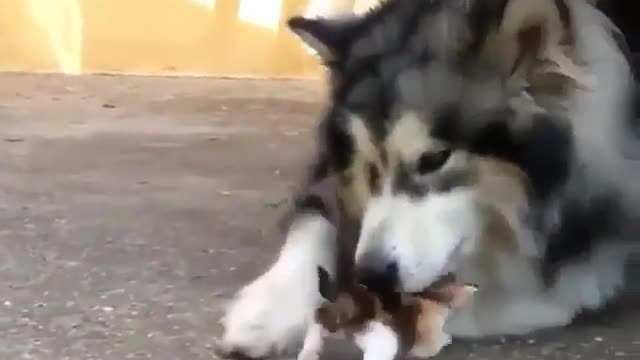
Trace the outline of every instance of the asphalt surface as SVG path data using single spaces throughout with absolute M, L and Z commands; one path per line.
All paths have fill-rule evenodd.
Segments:
M 266 81 L 123 77 L 73 77 L 34 75 L 1 75 L 0 90 L 0 287 L 0 359 L 84 360 L 163 359 L 213 359 L 213 338 L 221 332 L 217 322 L 223 302 L 238 288 L 269 264 L 282 241 L 272 231 L 280 206 L 313 148 L 312 127 L 323 95 L 317 83 Z M 438 358 L 446 359 L 640 359 L 640 289 L 629 289 L 630 296 L 605 313 L 586 316 L 574 326 L 522 338 L 504 338 L 473 342 L 457 341 Z M 333 346 L 327 350 L 326 359 L 350 359 L 359 356 L 352 346 Z

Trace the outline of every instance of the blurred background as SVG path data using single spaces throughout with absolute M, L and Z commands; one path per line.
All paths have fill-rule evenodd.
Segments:
M 296 14 L 315 15 L 328 15 L 346 11 L 362 11 L 380 0 L 0 0 L 0 71 L 55 72 L 74 74 L 93 73 L 188 74 L 228 76 L 307 78 L 317 76 L 319 71 L 316 62 L 287 30 L 285 23 L 288 17 Z

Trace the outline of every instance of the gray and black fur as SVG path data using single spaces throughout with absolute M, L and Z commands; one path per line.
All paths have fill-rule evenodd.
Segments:
M 329 104 L 318 125 L 318 156 L 309 176 L 294 197 L 293 210 L 287 224 L 287 246 L 293 243 L 293 233 L 313 219 L 335 230 L 337 267 L 325 267 L 334 278 L 350 278 L 355 265 L 364 285 L 378 292 L 425 288 L 451 266 L 484 289 L 468 312 L 451 321 L 453 336 L 478 336 L 518 333 L 567 324 L 583 308 L 598 308 L 616 295 L 622 283 L 619 273 L 629 254 L 640 250 L 640 142 L 637 87 L 633 80 L 631 51 L 618 27 L 584 0 L 387 0 L 363 15 L 326 19 L 291 18 L 289 27 L 318 53 L 329 74 Z M 268 294 L 289 291 L 299 304 L 316 301 L 296 290 L 298 274 L 309 274 L 309 282 L 317 283 L 316 247 L 295 254 L 309 260 L 308 268 L 266 273 L 244 289 L 224 319 L 226 345 L 257 357 L 284 350 L 295 337 L 277 338 L 273 334 L 293 334 L 293 324 L 304 329 L 308 310 L 281 306 Z M 257 312 L 290 316 L 285 322 L 250 319 L 239 314 Z M 444 208 L 443 223 L 435 216 L 411 223 L 402 222 L 419 214 L 431 216 Z M 459 224 L 449 214 L 459 207 L 461 212 Z M 273 267 L 295 260 L 282 255 Z M 409 229 L 401 240 L 402 229 L 392 229 L 397 222 Z M 260 302 L 248 302 L 250 296 L 264 296 Z M 333 254 L 334 248 L 328 241 L 325 250 Z M 385 210 L 386 203 L 400 210 Z M 416 257 L 413 246 L 425 255 Z M 452 237 L 443 241 L 436 234 Z M 441 263 L 428 267 L 435 258 Z M 457 242 L 447 249 L 447 241 Z
M 332 47 L 332 57 L 322 59 L 332 75 L 331 104 L 322 122 L 319 139 L 323 146 L 314 179 L 340 172 L 348 167 L 353 156 L 353 143 L 343 126 L 346 110 L 361 115 L 379 141 L 383 141 L 390 116 L 397 106 L 420 106 L 420 95 L 412 94 L 407 97 L 401 91 L 422 85 L 401 80 L 406 71 L 420 72 L 436 57 L 450 55 L 454 66 L 461 71 L 481 72 L 472 67 L 484 39 L 499 26 L 508 0 L 478 1 L 433 1 L 393 0 L 384 2 L 361 18 L 320 21 L 301 18 L 290 19 L 289 26 L 296 30 L 301 29 L 315 34 Z M 518 115 L 504 103 L 479 114 L 461 114 L 460 107 L 464 99 L 452 98 L 435 111 L 437 119 L 431 135 L 477 154 L 494 157 L 517 165 L 529 179 L 529 195 L 532 202 L 531 225 L 548 238 L 543 269 L 553 268 L 579 259 L 587 254 L 602 241 L 623 240 L 640 241 L 635 224 L 638 219 L 638 186 L 608 183 L 606 179 L 590 179 L 589 159 L 576 152 L 574 126 L 581 126 L 580 119 L 568 119 L 565 111 L 536 113 L 528 121 L 532 124 L 524 129 L 514 129 L 513 123 Z M 438 54 L 439 49 L 430 49 L 427 42 L 420 46 L 415 45 L 423 35 L 418 32 L 426 18 L 446 9 L 454 13 L 463 5 L 468 7 L 461 36 L 446 41 L 455 41 L 455 54 Z M 626 95 L 616 105 L 624 115 L 619 119 L 600 119 L 613 131 L 628 135 L 625 140 L 613 138 L 606 140 L 626 142 L 633 153 L 625 153 L 623 147 L 610 149 L 622 167 L 631 170 L 633 175 L 640 174 L 636 159 L 640 156 L 639 137 L 633 125 L 637 124 L 635 89 L 630 86 Z M 623 34 L 612 24 L 608 24 L 607 29 L 630 65 L 633 59 Z M 568 5 L 562 0 L 556 2 L 564 26 L 569 30 L 572 25 Z M 545 224 L 545 214 L 554 210 L 559 226 Z M 418 191 L 400 178 L 398 186 L 409 192 Z M 376 169 L 369 173 L 371 187 L 375 189 Z M 368 42 L 366 52 L 360 53 L 357 48 Z M 545 89 L 528 88 L 532 94 Z M 505 80 L 510 74 L 497 72 Z M 594 186 L 588 182 L 602 182 Z M 407 105 L 397 105 L 404 100 Z M 619 236 L 630 231 L 629 236 Z M 298 210 L 306 211 L 304 205 Z

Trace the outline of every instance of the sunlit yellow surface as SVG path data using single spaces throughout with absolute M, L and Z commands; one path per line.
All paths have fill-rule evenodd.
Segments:
M 194 2 L 202 5 L 211 10 L 215 7 L 216 1 L 217 0 L 193 0 Z
M 317 61 L 285 27 L 287 17 L 299 14 L 316 15 L 330 15 L 362 9 L 380 0 L 0 0 L 0 71 L 29 71 L 62 72 L 71 74 L 113 72 L 152 74 L 187 74 L 233 76 L 278 77 L 317 77 L 322 73 Z
M 74 74 L 78 74 L 82 72 L 83 33 L 83 19 L 79 4 L 76 0 L 61 0 L 57 3 L 49 0 L 32 0 L 28 2 L 29 6 L 28 10 L 36 27 L 35 31 L 41 34 L 40 40 L 44 42 L 48 45 L 48 53 L 55 59 L 55 64 L 62 72 Z
M 248 22 L 248 23 L 259 26 L 272 31 L 277 31 L 278 29 L 281 16 L 282 4 L 282 0 L 240 0 L 240 5 L 238 11 L 238 17 L 240 21 Z
M 0 71 L 22 71 L 80 73 L 120 72 L 151 74 L 190 74 L 234 76 L 281 77 L 316 77 L 321 73 L 316 59 L 306 53 L 296 38 L 287 31 L 284 23 L 289 16 L 303 12 L 309 0 L 258 0 L 245 2 L 240 18 L 241 0 L 0 0 Z M 259 11 L 252 8 L 261 3 Z

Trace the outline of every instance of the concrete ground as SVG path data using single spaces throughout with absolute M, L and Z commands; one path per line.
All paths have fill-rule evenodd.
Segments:
M 279 205 L 313 147 L 311 129 L 323 95 L 315 83 L 111 77 L 74 77 L 23 75 L 1 75 L 0 80 L 0 287 L 0 359 L 84 360 L 93 359 L 212 359 L 212 338 L 220 332 L 217 323 L 222 303 L 234 290 L 260 272 L 271 260 L 281 241 L 272 232 Z M 587 317 L 574 327 L 516 339 L 497 339 L 474 343 L 458 341 L 444 352 L 440 359 L 640 359 L 640 315 L 633 305 L 638 299 L 630 298 L 607 313 Z M 358 354 L 350 347 L 332 347 L 326 358 L 353 358 Z

